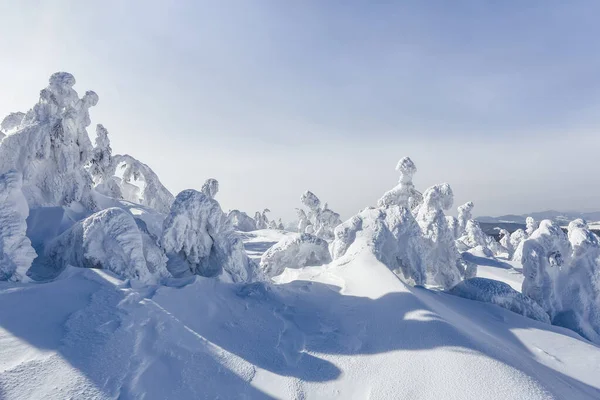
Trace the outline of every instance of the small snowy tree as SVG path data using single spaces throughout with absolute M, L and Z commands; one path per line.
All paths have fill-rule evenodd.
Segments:
M 26 220 L 29 214 L 27 202 L 21 190 L 22 184 L 21 174 L 15 171 L 10 171 L 0 176 L 0 280 L 25 281 L 31 280 L 26 274 L 32 262 L 37 256 L 26 233 Z
M 312 224 L 311 223 L 306 214 L 304 210 L 300 209 L 297 208 L 298 224 L 297 228 L 298 232 L 302 233 L 306 232 L 307 227 Z
M 422 201 L 422 195 L 416 190 L 412 181 L 414 174 L 418 171 L 412 160 L 408 157 L 404 157 L 397 164 L 396 169 L 400 174 L 399 182 L 397 186 L 387 192 L 379 199 L 377 203 L 379 207 L 386 207 L 394 205 L 415 209 Z
M 525 232 L 528 237 L 531 236 L 533 232 L 537 229 L 539 225 L 538 222 L 536 222 L 534 218 L 530 217 L 527 217 L 526 220 L 526 228 Z
M 506 249 L 508 259 L 511 259 L 514 253 L 514 249 L 513 244 L 511 240 L 511 235 L 506 229 L 498 228 L 496 229 L 499 229 L 500 240 L 500 244 Z
M 307 266 L 316 266 L 325 264 L 331 262 L 331 256 L 328 249 L 328 245 L 326 241 L 313 235 L 304 233 L 302 234 L 295 234 L 285 237 L 265 252 L 261 258 L 260 265 L 262 269 L 267 276 L 272 277 L 279 275 L 287 268 L 301 268 Z
M 417 212 L 416 220 L 420 227 L 426 243 L 427 253 L 427 266 L 428 280 L 447 289 L 451 288 L 465 276 L 465 270 L 461 271 L 460 255 L 455 245 L 454 236 L 448 226 L 444 211 L 451 208 L 453 201 L 453 193 L 451 187 L 445 183 L 430 187 L 423 193 L 423 202 Z
M 470 201 L 462 205 L 457 208 L 458 214 L 457 221 L 458 219 L 458 225 L 459 237 L 465 234 L 466 227 L 468 222 L 473 219 L 472 214 L 472 210 L 474 207 L 474 203 Z
M 94 188 L 99 192 L 107 196 L 118 199 L 122 198 L 121 190 L 118 184 L 113 178 L 113 167 L 112 150 L 110 146 L 110 141 L 108 137 L 108 132 L 103 125 L 99 124 L 96 127 L 96 137 L 94 146 L 88 168 L 94 182 Z
M 215 197 L 219 190 L 219 183 L 216 179 L 210 178 L 206 180 L 201 189 L 201 192 L 210 198 L 215 198 Z
M 304 232 L 313 234 L 328 241 L 333 240 L 335 227 L 341 224 L 340 215 L 328 208 L 327 203 L 321 206 L 321 201 L 315 194 L 310 191 L 306 191 L 302 195 L 300 200 L 304 206 L 308 208 L 308 213 L 304 214 L 310 223 L 305 227 Z M 299 214 L 302 225 L 307 221 L 302 221 L 303 216 Z
M 247 215 L 246 213 L 238 210 L 233 210 L 228 213 L 228 219 L 233 228 L 239 231 L 246 232 L 253 231 L 257 229 L 255 220 Z

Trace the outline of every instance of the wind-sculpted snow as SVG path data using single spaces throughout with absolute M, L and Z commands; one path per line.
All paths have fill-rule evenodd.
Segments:
M 129 155 L 115 155 L 113 158 L 112 172 L 118 179 L 123 199 L 153 208 L 162 213 L 168 213 L 174 200 L 173 195 L 163 186 L 158 177 L 150 167 Z
M 244 212 L 237 210 L 231 210 L 228 214 L 228 219 L 233 228 L 238 231 L 244 232 L 248 232 L 252 231 L 257 230 L 256 221 Z
M 454 236 L 448 226 L 444 211 L 450 209 L 453 203 L 453 193 L 451 187 L 445 183 L 430 187 L 423 193 L 423 202 L 417 212 L 416 220 L 421 229 L 425 243 L 428 280 L 447 289 L 457 284 L 464 276 L 466 272 L 462 267 L 460 255 L 456 247 Z
M 302 194 L 301 199 L 302 204 L 308 209 L 308 213 L 297 213 L 301 219 L 299 227 L 306 225 L 305 229 L 299 232 L 311 233 L 328 241 L 334 240 L 334 229 L 342 222 L 339 214 L 328 208 L 327 203 L 322 204 L 320 200 L 315 194 L 310 191 L 307 191 Z
M 75 80 L 71 74 L 60 72 L 50 76 L 49 86 L 41 91 L 39 102 L 25 116 L 18 126 L 14 126 L 17 130 L 3 139 L 0 146 L 0 174 L 15 169 L 23 174 L 23 190 L 30 207 L 67 205 L 73 202 L 80 202 L 90 209 L 94 209 L 89 194 L 92 184 L 91 178 L 85 167 L 90 157 L 92 148 L 86 128 L 90 124 L 89 109 L 98 103 L 98 96 L 89 90 L 81 99 L 73 88 Z
M 563 326 L 573 330 L 592 341 L 600 344 L 600 284 L 598 278 L 600 274 L 600 249 L 597 239 L 592 236 L 583 221 L 576 221 L 569 226 L 571 243 L 557 224 L 545 219 L 523 244 L 521 259 L 524 277 L 522 292 L 536 301 L 549 315 L 553 324 Z
M 394 205 L 415 209 L 422 201 L 422 195 L 416 190 L 412 181 L 414 174 L 418 171 L 412 160 L 408 157 L 404 157 L 397 164 L 396 169 L 400 174 L 398 185 L 384 194 L 378 201 L 378 207 L 386 207 Z
M 0 280 L 28 281 L 27 271 L 37 255 L 26 235 L 26 220 L 29 214 L 27 202 L 21 190 L 22 184 L 21 174 L 15 171 L 10 171 L 0 176 Z
M 130 214 L 119 208 L 109 208 L 94 214 L 75 225 L 50 242 L 45 249 L 45 256 L 58 268 L 64 269 L 69 266 L 106 269 L 125 279 L 134 279 L 146 284 L 155 283 L 164 277 L 168 276 L 166 269 L 166 259 L 163 254 L 149 238 L 145 239 L 136 222 Z
M 304 233 L 302 234 L 295 234 L 287 236 L 266 251 L 263 255 L 260 262 L 261 268 L 267 276 L 272 277 L 279 275 L 287 268 L 299 268 L 307 266 L 318 266 L 331 262 L 331 256 L 329 252 L 327 241 L 310 234 Z
M 557 224 L 545 219 L 522 245 L 522 262 L 525 279 L 523 283 L 523 293 L 535 300 L 543 307 L 550 316 L 553 324 L 563 326 L 573 330 L 595 343 L 600 344 L 600 245 L 597 237 L 591 233 L 583 220 L 575 220 L 569 224 L 568 238 Z
M 404 281 L 412 285 L 422 285 L 426 283 L 426 259 L 428 250 L 425 246 L 419 226 L 408 208 L 397 206 L 390 206 L 386 208 L 371 208 L 365 210 L 335 228 L 335 239 L 330 246 L 334 260 L 344 256 L 350 260 L 356 253 L 363 251 L 363 245 L 368 246 L 377 258 Z
M 241 240 L 235 233 L 217 201 L 197 191 L 189 189 L 178 194 L 164 223 L 162 238 L 162 245 L 169 259 L 168 268 L 175 276 L 190 273 L 208 277 L 221 276 L 235 282 L 250 281 L 258 279 L 260 275 L 256 267 L 248 258 Z
M 483 278 L 470 278 L 459 283 L 448 291 L 454 295 L 472 300 L 495 304 L 501 307 L 522 315 L 529 318 L 543 322 L 550 323 L 548 315 L 537 303 L 530 298 L 518 292 L 505 283 L 495 280 Z

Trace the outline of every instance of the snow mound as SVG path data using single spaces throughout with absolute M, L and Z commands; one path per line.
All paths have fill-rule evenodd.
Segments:
M 60 72 L 50 76 L 49 86 L 41 91 L 39 102 L 25 116 L 15 132 L 5 137 L 0 144 L 0 174 L 10 170 L 17 170 L 23 174 L 23 191 L 30 207 L 67 205 L 73 202 L 80 202 L 90 209 L 94 208 L 88 196 L 93 182 L 85 167 L 90 157 L 92 148 L 86 128 L 90 124 L 89 109 L 98 103 L 98 96 L 89 90 L 81 99 L 73 88 L 75 80 L 71 74 Z
M 451 294 L 472 300 L 495 304 L 516 313 L 541 322 L 550 323 L 550 319 L 548 315 L 535 301 L 513 289 L 506 283 L 490 279 L 476 277 L 465 280 L 459 283 L 448 291 Z
M 237 210 L 231 210 L 228 214 L 228 219 L 233 228 L 238 231 L 244 232 L 248 232 L 256 230 L 257 228 L 255 219 L 251 218 L 249 215 L 244 212 Z
M 112 173 L 119 184 L 123 199 L 153 208 L 162 213 L 168 213 L 175 197 L 163 186 L 158 177 L 150 167 L 129 155 L 114 155 L 113 160 Z
M 241 238 L 236 235 L 217 201 L 195 190 L 189 189 L 178 194 L 165 221 L 162 236 L 162 245 L 169 259 L 168 267 L 171 273 L 176 276 L 190 273 L 207 277 L 220 276 L 225 276 L 235 282 L 257 280 L 260 275 L 255 265 L 249 260 L 244 248 Z
M 267 276 L 272 277 L 279 275 L 287 268 L 300 268 L 308 266 L 318 266 L 331 262 L 331 256 L 328 249 L 328 242 L 313 235 L 304 233 L 305 234 L 296 234 L 287 236 L 266 251 L 263 255 L 260 262 L 261 268 Z
M 408 208 L 397 206 L 390 206 L 386 208 L 373 208 L 365 210 L 338 226 L 335 230 L 335 238 L 331 246 L 333 258 L 337 259 L 343 256 L 347 259 L 351 259 L 363 250 L 365 246 L 370 248 L 376 258 L 384 264 L 404 281 L 413 285 L 422 285 L 426 283 L 426 264 L 427 250 L 422 239 L 420 228 Z
M 165 265 L 166 259 L 159 250 L 151 248 L 154 244 L 149 240 L 144 238 L 134 218 L 127 212 L 119 208 L 108 208 L 92 215 L 76 224 L 46 245 L 45 250 L 45 255 L 56 267 L 64 269 L 68 266 L 88 268 L 106 269 L 125 279 L 134 279 L 146 284 L 153 284 L 168 275 Z
M 26 221 L 29 214 L 29 210 L 26 199 L 21 190 L 22 184 L 22 177 L 20 173 L 13 171 L 0 175 L 0 280 L 28 281 L 27 271 L 37 255 L 31 244 L 30 240 L 26 235 L 27 226 Z

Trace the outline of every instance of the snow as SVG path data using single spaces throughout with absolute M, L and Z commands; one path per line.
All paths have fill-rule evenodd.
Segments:
M 339 214 L 329 209 L 327 203 L 322 204 L 319 198 L 313 193 L 307 190 L 302 194 L 301 199 L 302 204 L 308 209 L 308 213 L 297 213 L 300 219 L 299 228 L 300 228 L 306 225 L 304 230 L 299 230 L 301 232 L 313 234 L 328 241 L 334 240 L 334 229 L 342 222 Z
M 244 232 L 248 232 L 253 231 L 257 229 L 256 222 L 254 219 L 249 216 L 244 212 L 237 210 L 231 210 L 228 214 L 228 218 L 229 222 L 235 230 Z
M 125 211 L 119 208 L 108 208 L 92 215 L 78 223 L 45 246 L 45 256 L 56 268 L 63 269 L 69 266 L 106 269 L 125 279 L 134 279 L 146 284 L 156 283 L 162 278 L 168 276 L 166 269 L 166 258 L 161 252 L 151 248 L 157 245 L 149 241 L 145 241 L 133 217 Z
M 378 201 L 378 207 L 386 207 L 395 205 L 405 207 L 412 209 L 416 208 L 422 201 L 422 195 L 416 190 L 412 181 L 414 175 L 417 171 L 416 165 L 414 163 L 408 156 L 400 159 L 395 169 L 400 172 L 399 182 L 397 186 L 385 193 Z
M 190 189 L 178 194 L 164 223 L 161 243 L 169 259 L 168 266 L 170 272 L 176 276 L 189 273 L 209 277 L 218 276 L 238 282 L 260 279 L 259 269 L 247 257 L 241 239 L 234 231 L 217 201 L 200 192 Z
M 267 276 L 271 277 L 279 275 L 287 268 L 297 268 L 309 266 L 318 266 L 331 262 L 331 257 L 328 247 L 328 243 L 324 240 L 310 234 L 305 233 L 289 235 L 285 237 L 267 250 L 261 257 L 260 266 Z
M 31 241 L 26 235 L 27 226 L 26 221 L 29 214 L 29 208 L 26 200 L 21 190 L 22 184 L 22 175 L 15 171 L 10 171 L 0 176 L 0 280 L 28 281 L 27 272 L 37 254 L 31 245 Z

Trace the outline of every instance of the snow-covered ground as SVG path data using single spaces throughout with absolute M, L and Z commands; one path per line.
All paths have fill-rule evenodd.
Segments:
M 600 398 L 600 349 L 569 330 L 528 319 L 499 307 L 421 288 L 408 288 L 366 248 L 350 261 L 337 260 L 328 266 L 288 269 L 273 283 L 234 284 L 201 277 L 170 279 L 166 285 L 136 289 L 104 270 L 67 268 L 55 281 L 42 284 L 0 282 L 0 399 L 188 399 L 235 399 L 239 398 L 328 399 L 596 399 Z M 256 258 L 285 233 L 265 230 L 246 233 L 245 246 Z M 519 275 L 489 261 L 481 267 L 479 275 L 503 280 L 515 287 Z

